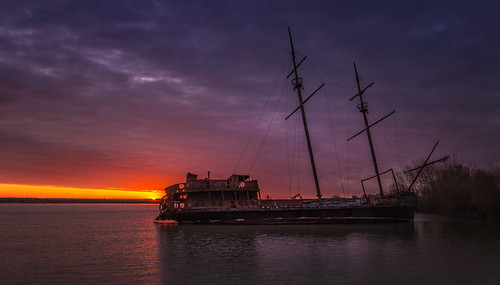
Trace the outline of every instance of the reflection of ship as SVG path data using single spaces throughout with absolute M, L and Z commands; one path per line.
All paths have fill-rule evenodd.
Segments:
M 377 178 L 380 194 L 376 196 L 369 196 L 365 193 L 363 197 L 350 199 L 342 198 L 322 198 L 304 109 L 304 105 L 323 85 L 313 92 L 307 99 L 303 100 L 302 93 L 302 79 L 298 75 L 298 68 L 304 59 L 297 64 L 291 34 L 290 39 L 294 69 L 289 76 L 294 75 L 292 82 L 294 88 L 297 92 L 299 100 L 299 105 L 292 114 L 300 110 L 302 117 L 313 175 L 316 187 L 317 199 L 261 199 L 260 190 L 256 180 L 250 180 L 248 175 L 239 175 L 235 174 L 224 180 L 204 179 L 198 179 L 197 175 L 188 173 L 185 182 L 169 186 L 165 189 L 166 193 L 160 205 L 160 213 L 156 219 L 157 223 L 187 223 L 246 224 L 311 224 L 334 223 L 365 223 L 413 221 L 416 198 L 411 191 L 399 191 L 395 194 L 384 195 L 380 177 L 384 172 L 379 172 L 371 138 L 370 127 L 379 122 L 369 125 L 366 115 L 367 111 L 367 103 L 363 101 L 363 94 L 368 87 L 361 89 L 357 72 L 355 67 L 358 92 L 351 100 L 359 96 L 360 102 L 358 109 L 363 115 L 365 128 L 356 135 L 366 132 L 370 147 L 375 174 L 372 178 Z

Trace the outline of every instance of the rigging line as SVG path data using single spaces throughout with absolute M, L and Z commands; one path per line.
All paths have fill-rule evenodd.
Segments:
M 307 64 L 310 66 L 311 66 L 311 68 L 315 75 L 317 77 L 321 80 L 324 81 L 324 78 L 321 76 L 319 74 L 312 64 L 310 63 Z
M 302 73 L 302 74 L 306 74 L 313 75 L 319 78 L 326 83 L 327 83 L 330 85 L 335 86 L 341 89 L 348 90 L 352 90 L 347 87 L 320 76 L 318 74 L 312 65 L 309 64 L 311 63 L 308 63 L 316 73 L 314 73 L 311 71 L 306 68 L 308 67 L 304 67 L 301 69 Z
M 295 167 L 295 162 L 297 150 L 298 129 L 298 116 L 295 116 L 295 118 L 293 126 L 293 131 L 294 129 L 292 140 L 293 138 L 293 144 L 291 153 L 287 153 L 288 157 L 287 162 L 288 160 L 289 166 L 288 164 L 289 172 L 289 193 L 291 193 L 292 186 L 293 182 Z M 286 122 L 287 122 L 292 120 L 286 120 Z M 290 162 L 290 158 L 291 156 L 291 160 Z
M 254 166 L 259 156 L 265 141 L 269 133 L 272 123 L 277 112 L 277 110 L 280 104 L 280 102 L 284 92 L 282 91 L 279 98 L 270 121 L 264 137 L 260 145 L 257 153 L 248 172 L 249 173 L 250 173 Z M 283 83 L 283 87 L 284 89 L 284 85 Z
M 313 57 L 308 57 L 309 61 L 311 61 L 316 62 L 316 63 L 330 68 L 336 71 L 337 72 L 350 76 L 354 76 L 354 74 L 350 72 L 347 72 L 331 65 L 324 63 L 324 61 L 317 60 Z
M 349 88 L 339 84 L 331 81 L 327 79 L 324 79 L 324 81 L 330 85 L 333 85 L 342 89 L 346 90 L 350 90 Z
M 393 117 L 394 126 L 396 134 L 396 138 L 397 156 L 400 168 L 402 168 L 401 152 L 399 136 L 399 131 L 398 127 L 397 120 L 396 116 Z
M 300 156 L 299 158 L 300 152 L 300 138 L 301 140 L 300 131 L 299 125 L 300 123 L 299 116 L 295 116 L 295 120 L 294 131 L 295 131 L 294 136 L 294 141 L 292 161 L 292 180 L 295 169 L 295 163 L 297 160 L 297 177 L 299 176 L 300 172 Z M 301 187 L 297 187 L 297 193 L 298 193 L 300 189 L 299 188 Z
M 421 130 L 411 121 L 400 113 L 399 112 L 395 112 L 404 119 L 410 126 L 416 130 L 422 135 L 426 137 L 429 141 L 434 141 L 433 138 L 432 138 Z
M 285 132 L 286 146 L 287 160 L 288 188 L 290 194 L 291 192 L 291 181 L 292 177 L 290 163 L 290 145 L 289 140 L 288 127 L 289 123 L 288 120 L 285 120 Z M 288 109 L 288 96 L 285 96 L 285 109 Z
M 271 92 L 267 99 L 266 103 L 259 116 L 257 120 L 249 137 L 248 138 L 244 148 L 233 170 L 233 173 L 235 173 L 237 168 L 241 161 L 243 156 L 247 149 L 251 139 L 253 136 L 267 107 L 268 106 L 270 101 L 273 96 L 275 90 L 278 83 L 283 76 L 282 76 L 285 72 L 286 68 L 289 64 L 291 55 L 289 55 L 284 63 L 280 74 L 277 78 Z
M 300 187 L 301 169 L 301 156 L 300 158 L 301 151 L 302 141 L 303 141 L 302 136 L 299 135 L 298 130 L 299 129 L 297 125 L 297 133 L 296 131 L 297 137 L 297 152 L 296 156 L 297 162 L 297 193 L 300 193 Z M 296 120 L 298 123 L 298 116 L 295 117 L 297 118 Z
M 342 174 L 340 165 L 340 161 L 338 153 L 337 145 L 335 139 L 334 131 L 333 127 L 333 123 L 331 115 L 330 108 L 328 101 L 328 98 L 325 91 L 323 91 L 324 96 L 326 105 L 328 111 L 329 123 L 330 121 L 330 126 L 332 137 L 335 153 L 340 178 L 343 195 L 345 196 L 345 192 Z
M 382 103 L 383 102 L 392 109 L 395 110 L 396 108 L 387 100 L 385 98 L 382 92 L 378 89 L 377 85 L 372 86 L 374 87 L 373 89 L 376 96 L 381 99 Z
M 390 102 L 386 100 L 383 94 L 377 86 L 375 85 L 373 89 L 376 96 L 383 102 L 393 110 L 397 110 L 396 109 Z M 393 153 L 398 159 L 400 166 L 402 166 L 401 156 L 400 154 L 399 135 L 397 127 L 396 118 L 396 116 L 394 116 L 396 133 L 397 147 L 397 155 L 391 147 L 391 150 Z M 418 131 L 421 135 L 425 136 L 428 140 L 433 140 L 430 137 L 417 127 L 408 119 L 400 113 L 401 112 L 396 111 L 397 115 L 401 116 L 407 123 L 411 125 L 411 127 Z M 366 81 L 362 80 L 364 83 L 366 83 Z
M 421 130 L 417 127 L 407 118 L 400 113 L 401 112 L 396 111 L 396 113 L 400 116 L 416 130 L 422 135 L 426 137 L 431 141 L 433 141 L 433 139 L 431 138 Z M 386 104 L 391 108 L 394 110 L 396 110 L 389 102 L 385 100 L 385 98 L 382 93 L 377 87 L 378 86 L 374 86 L 374 91 L 376 91 L 375 94 Z
M 320 76 L 313 64 L 309 61 L 307 61 L 305 66 L 301 69 L 304 75 L 305 74 L 311 74 L 315 76 L 325 83 L 347 90 L 351 90 L 351 89 L 338 83 L 332 81 L 322 76 Z M 313 71 L 309 71 L 308 66 L 310 66 L 312 70 Z
M 219 174 L 212 171 L 208 171 L 210 172 L 210 176 L 221 178 L 228 177 L 226 176 L 222 176 Z
M 285 120 L 286 130 L 287 153 L 288 185 L 289 193 L 291 193 L 292 186 L 294 173 L 295 160 L 295 156 L 297 143 L 296 139 L 297 139 L 298 128 L 297 127 L 298 116 L 295 116 L 294 124 L 292 124 L 291 120 Z M 290 152 L 290 136 L 288 132 L 289 124 L 293 128 L 294 132 L 292 138 L 293 140 L 293 144 Z M 285 100 L 286 104 L 285 109 L 286 111 L 288 108 L 288 99 L 289 89 L 284 89 L 286 93 L 285 96 Z
M 347 147 L 347 183 L 348 181 L 347 188 L 347 196 L 351 195 L 350 194 L 350 187 L 351 183 L 350 178 L 350 145 L 348 142 Z M 351 109 L 349 105 L 351 104 L 349 100 L 346 100 L 347 107 L 348 113 L 348 120 L 347 125 L 346 140 L 347 140 L 349 136 L 350 130 Z M 350 93 L 352 94 L 356 87 L 356 82 L 355 80 L 351 80 L 352 84 L 351 91 Z
M 301 121 L 299 118 L 299 116 L 295 116 L 295 145 L 294 152 L 295 150 L 294 157 L 294 166 L 295 164 L 295 159 L 297 162 L 297 193 L 300 193 L 300 175 L 301 167 L 300 169 L 301 163 L 300 155 L 301 153 L 301 149 L 300 149 L 303 144 L 304 138 L 300 134 L 300 129 L 301 131 L 300 125 Z
M 325 90 L 323 90 L 323 94 L 325 99 L 325 104 L 327 108 L 327 111 L 328 115 L 331 134 L 336 158 L 337 164 L 343 195 L 345 196 L 345 190 L 343 180 L 342 173 L 340 165 L 340 161 L 338 153 L 337 143 L 336 143 L 333 125 L 333 121 L 332 119 L 330 106 L 328 102 L 328 97 Z M 324 79 L 319 74 L 312 64 L 311 63 L 311 67 L 316 74 L 317 77 L 324 81 Z
M 392 152 L 393 156 L 397 157 L 397 155 L 390 143 L 382 127 L 381 128 L 378 124 L 374 126 L 377 128 L 377 129 L 381 134 L 385 141 L 387 146 L 391 152 Z M 375 120 L 374 116 L 372 114 L 368 114 L 369 118 L 370 116 L 371 121 Z
M 393 153 L 398 159 L 399 164 L 402 169 L 403 165 L 401 158 L 399 139 L 399 132 L 397 127 L 396 116 L 394 116 L 394 118 L 396 133 L 397 155 L 391 147 L 391 150 Z M 397 111 L 396 112 L 396 114 L 402 117 L 412 128 L 416 130 L 429 141 L 433 141 L 433 139 L 419 128 L 410 120 L 401 113 Z M 392 109 L 396 110 L 396 108 L 386 100 L 383 94 L 377 86 L 374 86 L 373 90 L 374 90 L 375 95 L 383 102 Z
M 299 116 L 295 116 L 294 128 L 293 139 L 292 154 L 288 153 L 288 158 L 289 166 L 288 164 L 289 170 L 289 193 L 291 193 L 291 190 L 293 181 L 295 166 L 296 154 L 298 153 L 297 148 L 298 144 L 297 139 L 298 141 L 298 120 Z M 292 158 L 290 164 L 290 157 Z

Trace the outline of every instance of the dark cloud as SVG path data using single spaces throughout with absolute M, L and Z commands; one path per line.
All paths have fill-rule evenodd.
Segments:
M 252 166 L 256 153 L 261 153 L 250 172 L 271 190 L 288 188 L 287 153 L 296 145 L 289 135 L 296 132 L 291 126 L 300 124 L 294 117 L 287 122 L 282 120 L 297 104 L 290 82 L 283 79 L 290 69 L 287 27 L 291 25 L 297 52 L 308 57 L 301 70 L 306 82 L 304 94 L 309 94 L 324 81 L 328 85 L 307 104 L 322 184 L 335 186 L 333 192 L 339 193 L 342 178 L 358 192 L 357 180 L 372 174 L 365 138 L 361 136 L 347 146 L 345 139 L 360 130 L 362 122 L 354 104 L 346 100 L 355 93 L 352 62 L 356 61 L 364 84 L 376 82 L 367 94 L 373 122 L 395 108 L 399 112 L 381 126 L 375 141 L 382 165 L 392 167 L 423 158 L 437 139 L 441 140 L 440 153 L 455 153 L 466 162 L 482 167 L 497 163 L 499 136 L 497 77 L 500 71 L 497 11 L 500 7 L 496 1 L 467 2 L 463 1 L 381 1 L 149 1 L 17 1 L 0 5 L 0 125 L 2 156 L 0 163 L 1 183 L 46 184 L 79 187 L 138 187 L 140 178 L 150 180 L 149 186 L 159 188 L 174 178 L 182 179 L 184 173 L 211 170 L 224 176 L 232 173 L 252 131 L 252 137 L 236 170 L 246 172 Z M 307 157 L 301 157 L 301 172 L 306 173 L 302 181 L 310 182 Z M 331 146 L 332 129 L 335 135 L 336 148 Z M 275 116 L 268 134 L 269 120 Z

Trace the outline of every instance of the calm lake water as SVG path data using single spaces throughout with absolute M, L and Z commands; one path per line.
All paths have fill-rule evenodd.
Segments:
M 173 226 L 157 225 L 153 223 L 157 210 L 157 205 L 104 204 L 0 204 L 0 284 L 500 284 L 500 223 L 464 220 L 417 214 L 414 223 L 377 225 L 228 226 L 207 226 L 187 225 Z

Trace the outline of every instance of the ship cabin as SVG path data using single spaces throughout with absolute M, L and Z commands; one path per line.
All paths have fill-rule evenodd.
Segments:
M 162 205 L 166 209 L 185 209 L 230 208 L 255 208 L 259 206 L 260 190 L 256 180 L 250 180 L 250 175 L 244 175 L 232 174 L 229 178 L 216 180 L 208 178 L 202 179 L 198 179 L 198 175 L 187 173 L 185 183 L 180 183 L 169 186 L 165 189 L 165 194 Z

